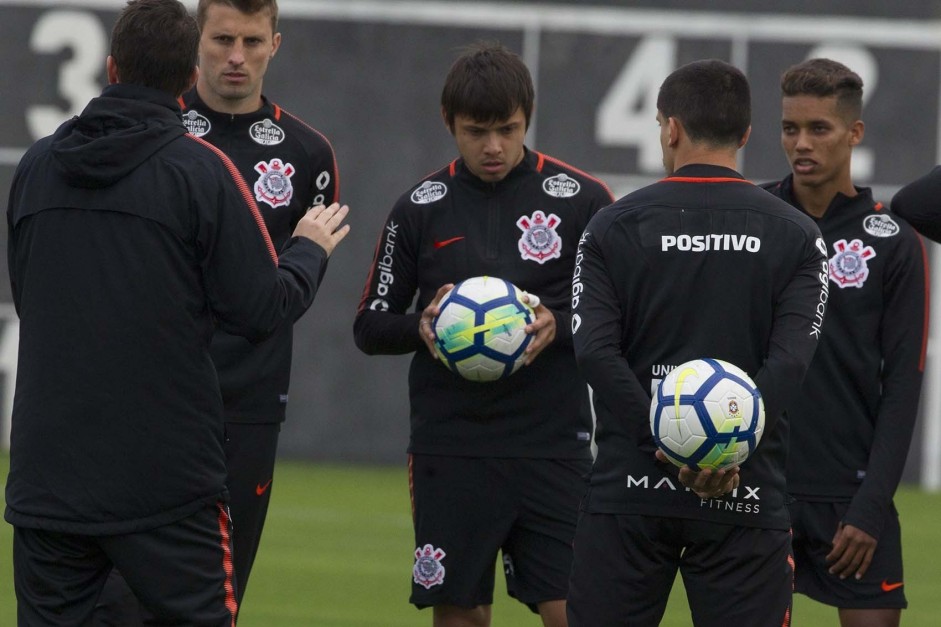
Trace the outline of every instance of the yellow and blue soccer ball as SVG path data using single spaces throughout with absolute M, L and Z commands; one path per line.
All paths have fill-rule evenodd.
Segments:
M 525 359 L 524 351 L 533 337 L 524 331 L 524 327 L 535 320 L 534 310 L 522 300 L 524 293 L 511 282 L 496 277 L 480 276 L 467 279 L 455 285 L 442 299 L 439 305 L 439 315 L 432 321 L 436 336 L 435 349 L 441 362 L 454 372 L 469 380 L 484 382 L 505 378 L 517 371 Z
M 650 424 L 654 442 L 676 466 L 686 465 L 695 470 L 705 468 L 718 469 L 743 463 L 755 450 L 763 433 L 765 418 L 764 405 L 759 391 L 752 379 L 740 368 L 722 360 L 706 358 L 692 360 L 675 367 L 660 383 L 652 400 L 650 411 Z

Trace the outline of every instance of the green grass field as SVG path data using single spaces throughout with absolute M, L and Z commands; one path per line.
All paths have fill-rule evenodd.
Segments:
M 387 468 L 321 465 L 282 461 L 278 466 L 267 525 L 239 621 L 239 627 L 398 627 L 431 626 L 430 610 L 419 612 L 407 603 L 413 557 L 409 497 L 405 467 Z M 937 627 L 941 610 L 941 547 L 933 542 L 941 515 L 941 496 L 904 488 L 898 496 L 897 505 L 902 516 L 906 564 L 906 588 L 911 608 L 902 613 L 905 627 Z M 15 604 L 12 586 L 11 527 L 0 523 L 0 625 L 15 625 Z M 493 627 L 541 626 L 541 622 L 526 609 L 507 597 L 499 574 L 493 614 Z M 796 596 L 793 625 L 815 627 L 837 624 L 836 611 Z M 681 627 L 691 625 L 682 588 L 677 584 L 662 626 Z M 0 477 L 4 482 L 9 460 L 0 454 Z

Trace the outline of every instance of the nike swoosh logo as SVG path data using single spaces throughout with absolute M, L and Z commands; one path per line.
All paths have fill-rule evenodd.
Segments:
M 905 584 L 903 582 L 891 583 L 893 584 L 888 583 L 885 579 L 881 584 L 881 589 L 885 592 L 889 592 L 901 587 Z
M 438 249 L 466 238 L 463 236 L 457 236 L 459 237 L 454 237 L 444 240 L 434 240 L 434 248 Z
M 256 484 L 256 495 L 261 496 L 265 493 L 271 484 L 273 479 L 269 479 L 264 485 L 260 484 Z

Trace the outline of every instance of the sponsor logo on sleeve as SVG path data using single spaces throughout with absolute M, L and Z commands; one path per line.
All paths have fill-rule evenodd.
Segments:
M 542 264 L 551 259 L 561 257 L 562 242 L 556 230 L 561 222 L 560 218 L 554 214 L 545 215 L 542 211 L 537 210 L 530 216 L 523 216 L 517 220 L 516 224 L 523 232 L 518 243 L 518 248 L 523 260 L 532 260 Z
M 576 253 L 575 264 L 572 283 L 572 308 L 573 312 L 577 309 L 580 302 L 580 296 L 584 289 L 584 285 L 581 280 L 582 268 L 582 263 L 584 259 L 583 245 L 590 237 L 590 232 L 586 230 L 583 233 L 578 243 Z M 579 315 L 574 314 L 572 324 L 572 333 L 576 333 L 581 324 L 581 319 Z
M 442 564 L 442 559 L 447 555 L 442 549 L 433 547 L 430 543 L 423 546 L 416 548 L 415 553 L 416 560 L 413 569 L 413 579 L 415 583 L 421 585 L 426 589 L 430 589 L 434 586 L 443 584 L 445 576 L 445 568 Z
M 270 119 L 267 118 L 251 125 L 249 129 L 249 134 L 252 140 L 261 145 L 267 146 L 271 146 L 279 144 L 285 139 L 285 132 Z
M 560 198 L 569 198 L 578 194 L 580 190 L 580 185 L 578 181 L 564 173 L 561 173 L 555 176 L 544 179 L 542 187 L 545 193 L 553 197 Z
M 394 262 L 394 256 L 396 245 L 398 224 L 391 221 L 386 224 L 384 239 L 378 252 L 376 265 L 378 272 L 378 282 L 376 290 L 379 296 L 384 297 L 388 295 L 389 288 L 394 282 L 393 266 Z M 386 300 L 378 300 L 388 308 Z M 373 309 L 377 309 L 374 305 Z
M 878 237 L 891 237 L 897 235 L 900 229 L 899 225 L 888 215 L 882 214 L 874 214 L 866 217 L 863 221 L 863 228 L 869 234 Z
M 260 175 L 254 186 L 255 195 L 258 202 L 263 202 L 274 208 L 288 205 L 293 197 L 293 189 L 291 178 L 295 171 L 293 166 L 289 163 L 285 163 L 276 158 L 269 161 L 261 161 L 253 167 Z
M 826 258 L 828 251 L 825 243 L 822 238 L 818 237 L 815 242 L 817 248 Z
M 848 242 L 844 238 L 834 243 L 835 255 L 829 259 L 829 269 L 830 279 L 841 288 L 854 287 L 861 288 L 869 275 L 868 261 L 876 256 L 875 250 L 858 239 L 854 239 Z
M 183 122 L 189 133 L 197 137 L 202 137 L 207 134 L 211 129 L 211 124 L 209 120 L 195 110 L 186 111 L 182 116 Z
M 447 187 L 443 182 L 425 181 L 417 188 L 412 192 L 411 197 L 412 202 L 416 204 L 429 204 L 441 199 L 447 194 Z

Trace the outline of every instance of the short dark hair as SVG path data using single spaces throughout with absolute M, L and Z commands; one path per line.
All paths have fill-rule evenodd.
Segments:
M 177 0 L 130 0 L 122 11 L 113 28 L 110 53 L 117 67 L 120 81 L 157 89 L 178 96 L 189 87 L 198 56 L 199 30 L 193 17 L 189 15 L 185 6 Z
M 804 95 L 814 96 L 820 98 L 836 97 L 838 107 L 848 122 L 860 119 L 862 112 L 863 82 L 860 76 L 841 63 L 827 58 L 813 58 L 792 66 L 783 73 L 781 79 L 782 95 L 790 97 Z
M 708 143 L 717 146 L 738 146 L 751 124 L 751 104 L 749 83 L 743 73 L 732 65 L 716 59 L 709 59 L 691 62 L 675 70 L 663 82 L 658 93 L 657 108 L 665 118 L 674 117 L 680 121 L 692 141 Z
M 248 15 L 252 15 L 264 11 L 268 11 L 270 16 L 272 28 L 272 33 L 277 32 L 278 18 L 279 12 L 277 0 L 199 0 L 196 9 L 196 19 L 200 30 L 202 30 L 207 20 L 207 11 L 210 6 L 215 4 L 228 6 Z
M 455 115 L 465 115 L 478 122 L 490 122 L 506 120 L 512 116 L 518 108 L 522 108 L 528 129 L 533 109 L 535 93 L 530 72 L 519 56 L 498 43 L 480 42 L 469 47 L 455 60 L 445 80 L 441 98 L 441 104 L 448 127 L 453 128 Z

